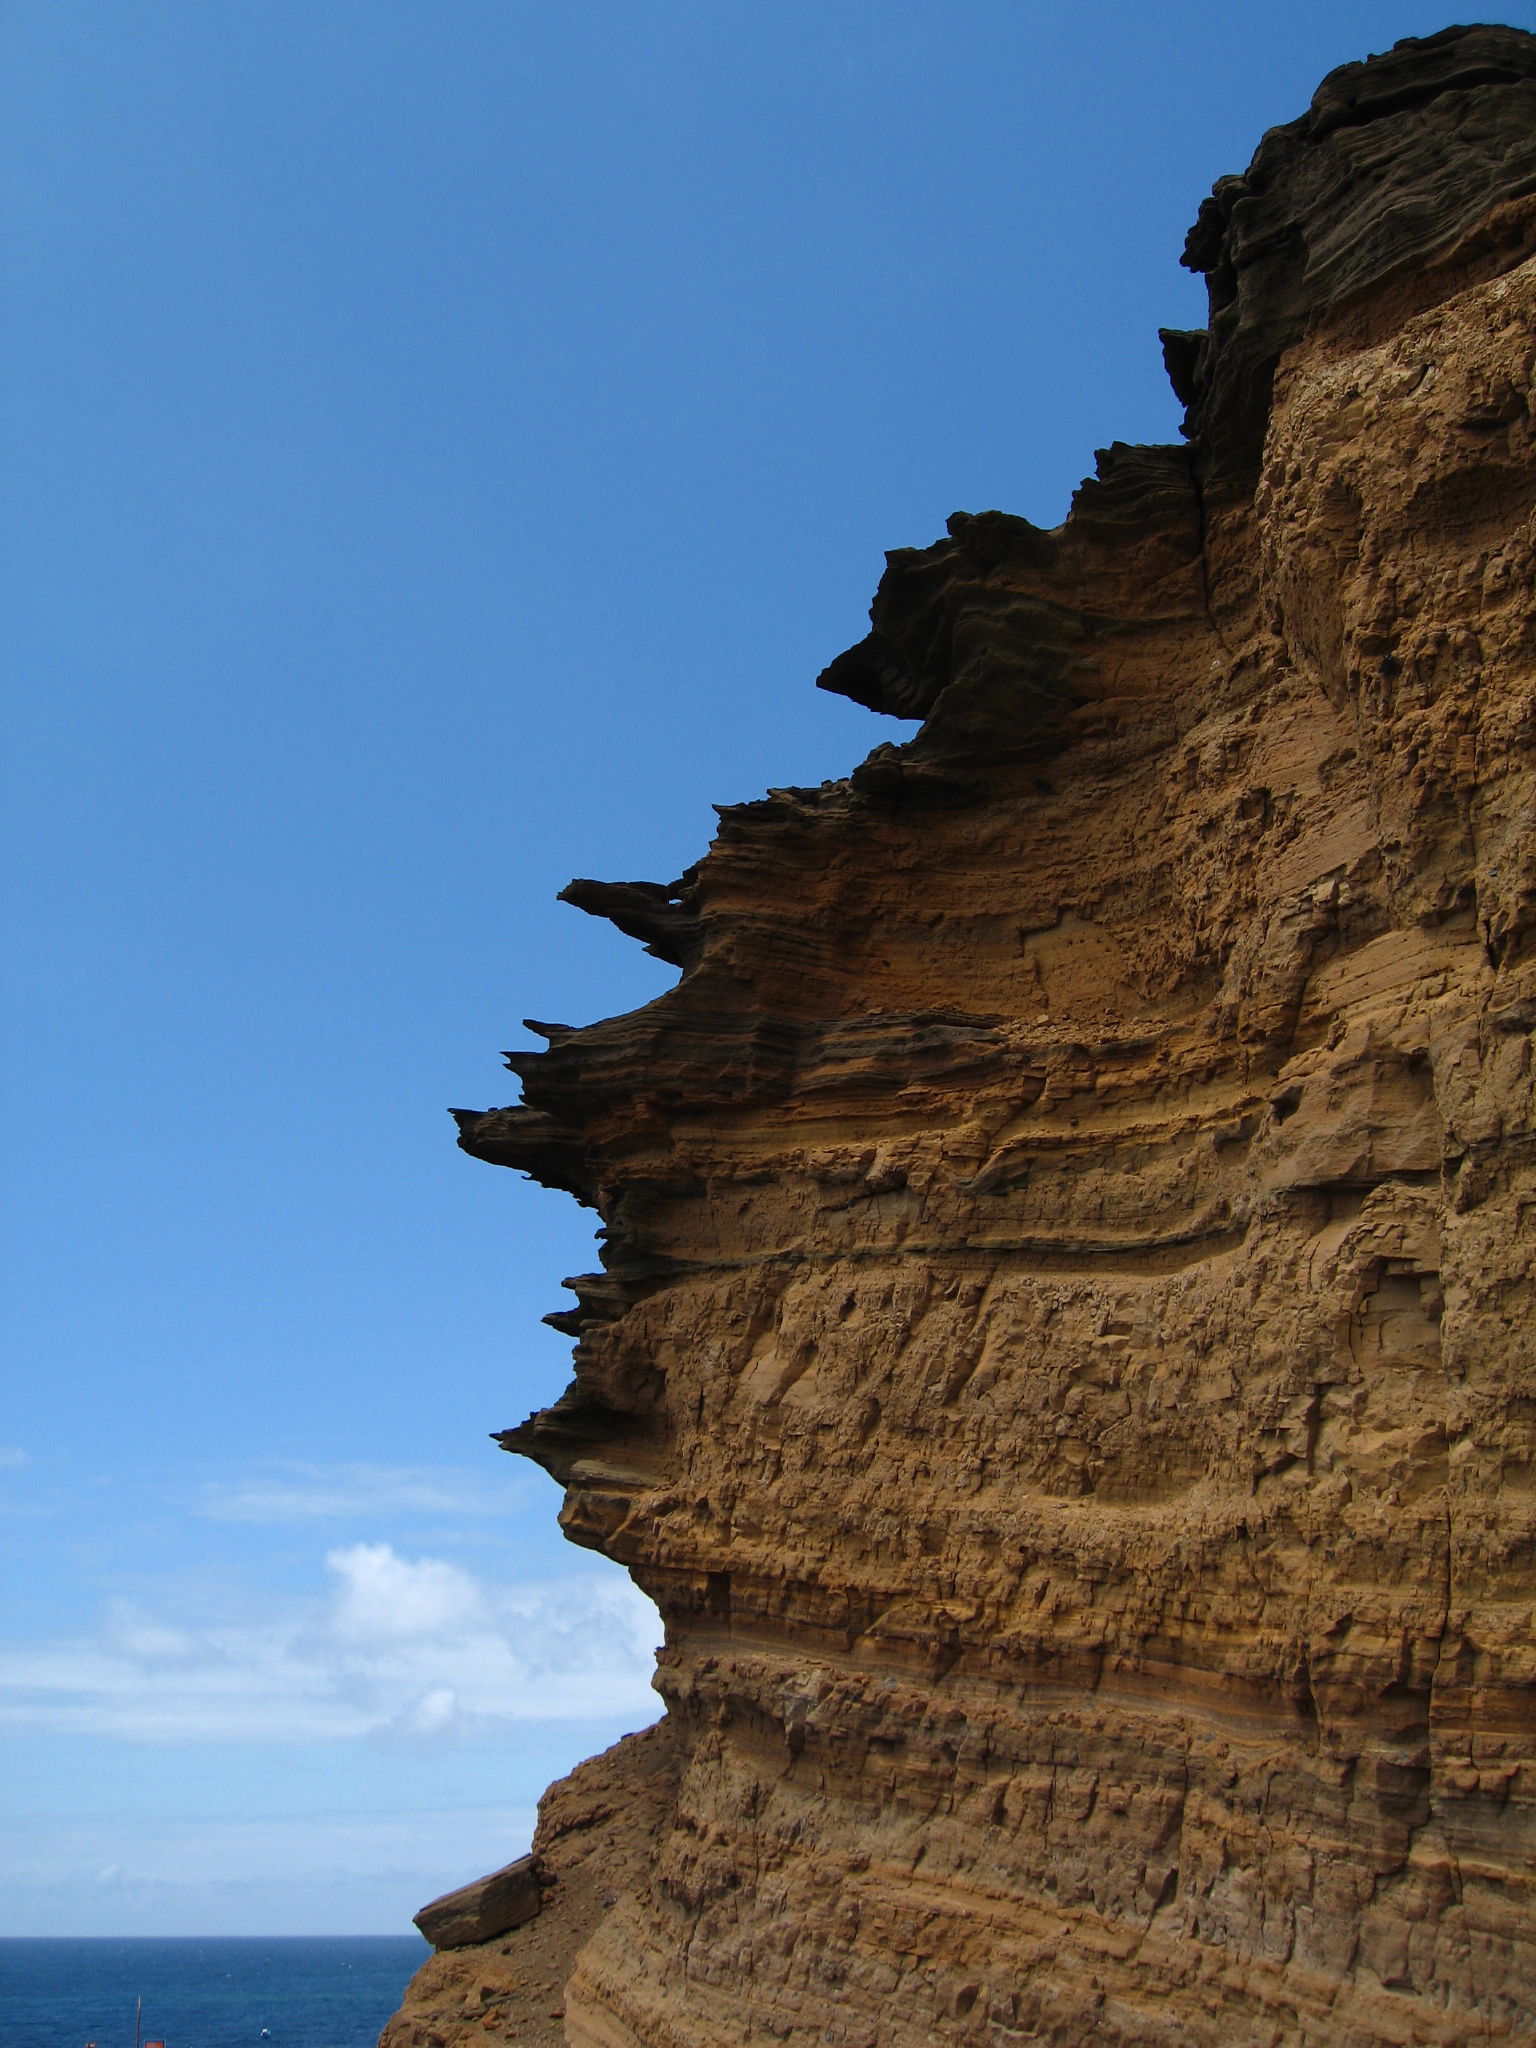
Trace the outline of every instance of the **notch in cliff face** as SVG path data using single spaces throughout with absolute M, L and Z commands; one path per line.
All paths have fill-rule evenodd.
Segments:
M 566 894 L 682 968 L 678 985 L 646 1008 L 509 1056 L 524 1102 L 459 1118 L 464 1149 L 577 1194 L 603 1216 L 602 1272 L 572 1280 L 573 1387 L 501 1440 L 560 1479 L 567 1532 L 625 1564 L 663 1612 L 664 1731 L 606 1762 L 589 1863 L 614 1865 L 605 1905 L 545 1897 L 538 1940 L 566 1940 L 565 2038 L 579 2048 L 840 2041 L 875 2043 L 1468 2044 L 1536 2031 L 1533 1276 L 1536 970 L 1536 460 L 1530 399 L 1536 310 L 1536 38 L 1474 26 L 1343 68 L 1203 206 L 1185 257 L 1210 280 L 1209 331 L 1165 336 L 1188 445 L 1107 451 L 1054 533 L 1000 513 L 957 516 L 936 546 L 892 554 L 864 640 L 820 680 L 920 729 L 837 783 L 727 810 L 710 853 L 677 885 L 575 883 Z M 391 2046 L 464 2041 L 465 1949 L 428 1967 Z M 511 1992 L 493 2040 L 537 2023 Z

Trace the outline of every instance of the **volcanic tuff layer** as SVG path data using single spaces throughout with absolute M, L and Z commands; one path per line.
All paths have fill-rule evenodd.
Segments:
M 1109 450 L 1055 532 L 997 513 L 956 517 L 936 547 L 892 554 L 865 640 L 821 681 L 922 727 L 839 782 L 726 810 L 709 855 L 675 886 L 576 884 L 572 896 L 684 966 L 678 987 L 644 1009 L 510 1057 L 524 1104 L 460 1118 L 465 1149 L 575 1193 L 603 1217 L 603 1272 L 573 1281 L 576 1380 L 556 1405 L 502 1438 L 564 1484 L 566 1533 L 628 1566 L 666 1618 L 659 1674 L 675 1782 L 642 1746 L 601 1762 L 616 1826 L 631 1756 L 640 1774 L 607 1905 L 574 1963 L 562 2023 L 576 2048 L 739 2048 L 766 2041 L 906 2048 L 937 2042 L 1238 2048 L 1527 2041 L 1536 2027 L 1536 1570 L 1532 1028 L 1536 1021 L 1532 370 L 1536 349 L 1536 38 L 1473 27 L 1344 68 L 1203 205 L 1184 258 L 1210 280 L 1210 330 L 1164 337 L 1189 445 Z M 391 2026 L 394 2048 L 463 2038 L 420 2002 Z M 475 2039 L 524 2039 L 516 1998 Z

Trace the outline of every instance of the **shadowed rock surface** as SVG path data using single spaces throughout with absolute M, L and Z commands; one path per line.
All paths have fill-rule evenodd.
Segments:
M 821 682 L 922 727 L 839 782 L 725 810 L 710 853 L 678 886 L 580 884 L 574 898 L 685 966 L 679 986 L 645 1008 L 509 1057 L 524 1103 L 459 1118 L 464 1149 L 577 1194 L 604 1219 L 603 1272 L 572 1280 L 576 1381 L 557 1404 L 501 1437 L 561 1480 L 565 1532 L 627 1566 L 664 1614 L 667 1775 L 589 1835 L 584 1869 L 623 1875 L 574 1916 L 562 2025 L 573 2048 L 1056 2044 L 1056 2048 L 1462 2048 L 1536 2033 L 1536 1288 L 1536 828 L 1532 373 L 1536 358 L 1536 37 L 1492 27 L 1452 30 L 1340 71 L 1203 206 L 1184 259 L 1210 279 L 1209 333 L 1166 336 L 1188 447 L 1109 450 L 1053 533 L 1000 513 L 957 515 L 937 546 L 892 554 L 861 642 Z M 470 2036 L 438 2024 L 415 1989 L 388 2048 L 536 2038 L 533 2004 L 511 1993 Z M 428 1963 L 436 1998 L 469 1998 L 477 1949 Z M 551 1910 L 494 1948 L 510 1971 Z

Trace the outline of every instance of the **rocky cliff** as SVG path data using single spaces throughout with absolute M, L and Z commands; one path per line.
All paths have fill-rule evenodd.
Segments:
M 1164 336 L 1188 445 L 1108 450 L 1054 532 L 997 512 L 955 517 L 937 546 L 891 555 L 866 638 L 821 683 L 921 727 L 836 782 L 724 811 L 709 855 L 674 885 L 576 883 L 569 894 L 681 966 L 678 987 L 644 1009 L 511 1058 L 523 1103 L 460 1118 L 464 1149 L 573 1193 L 602 1217 L 603 1271 L 572 1281 L 576 1380 L 555 1405 L 502 1437 L 564 1485 L 566 1533 L 627 1566 L 664 1614 L 663 1731 L 599 1760 L 603 1816 L 572 1833 L 583 1775 L 550 1796 L 543 1934 L 574 1958 L 558 2021 L 543 1990 L 475 2003 L 476 1949 L 437 1957 L 388 2037 L 394 2045 L 564 2037 L 578 2048 L 957 2043 L 1275 2048 L 1528 2041 L 1536 2030 L 1536 1289 L 1536 774 L 1532 369 L 1536 353 L 1536 37 L 1472 27 L 1342 69 L 1203 204 L 1183 260 L 1209 279 L 1210 328 Z M 561 1859 L 580 1834 L 590 1884 L 563 1921 Z M 528 1928 L 490 1945 L 515 1981 Z

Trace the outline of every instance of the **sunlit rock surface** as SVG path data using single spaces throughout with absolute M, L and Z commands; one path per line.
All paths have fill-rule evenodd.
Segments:
M 997 513 L 957 517 L 936 547 L 892 555 L 863 641 L 822 682 L 922 726 L 837 783 L 727 810 L 709 854 L 675 886 L 578 884 L 571 895 L 684 967 L 660 1001 L 512 1059 L 524 1105 L 460 1117 L 464 1148 L 593 1203 L 606 1227 L 603 1273 L 573 1281 L 576 1380 L 557 1405 L 504 1436 L 564 1484 L 566 1532 L 627 1566 L 664 1614 L 667 1769 L 598 1760 L 619 1789 L 584 1838 L 586 1914 L 558 2025 L 576 2048 L 955 2043 L 1274 2048 L 1529 2041 L 1536 2030 L 1535 1231 L 1531 1043 L 1536 1016 L 1536 650 L 1531 389 L 1536 337 L 1536 38 L 1486 27 L 1450 32 L 1342 71 L 1203 206 L 1185 258 L 1211 281 L 1210 333 L 1166 337 L 1189 446 L 1109 450 L 1057 532 Z M 536 2038 L 550 2009 L 511 1995 L 457 2032 L 416 1998 L 386 2036 L 392 2048 Z M 427 1965 L 469 1998 L 478 1950 Z M 494 1946 L 510 1974 L 545 1915 Z

